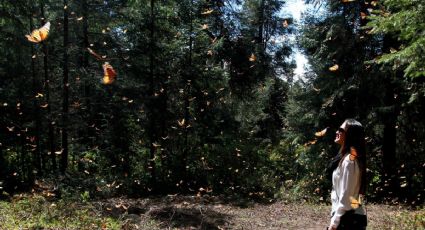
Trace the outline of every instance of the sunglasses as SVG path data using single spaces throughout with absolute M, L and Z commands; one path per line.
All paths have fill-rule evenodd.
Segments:
M 338 128 L 337 131 L 337 132 L 344 133 L 346 131 L 342 128 Z

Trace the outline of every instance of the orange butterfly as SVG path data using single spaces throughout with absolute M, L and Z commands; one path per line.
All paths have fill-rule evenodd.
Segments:
M 111 65 L 107 62 L 106 61 L 103 65 L 104 75 L 103 80 L 103 84 L 111 84 L 115 81 L 117 74 L 116 72 Z
M 201 13 L 201 15 L 207 15 L 211 14 L 214 10 L 213 9 L 209 9 Z
M 339 65 L 337 64 L 336 64 L 331 67 L 329 67 L 330 72 L 331 71 L 335 71 L 339 69 Z
M 178 122 L 179 126 L 184 126 L 185 124 L 185 119 L 183 118 L 180 122 L 178 119 Z
M 310 145 L 313 145 L 317 143 L 317 139 L 316 139 L 309 141 L 303 145 L 306 147 Z
M 250 58 L 249 56 L 249 61 L 254 62 L 255 62 L 257 58 L 256 57 L 254 54 L 251 54 Z
M 205 30 L 209 28 L 208 24 L 203 24 L 202 26 L 202 30 Z
M 351 206 L 353 209 L 357 209 L 360 206 L 362 206 L 362 199 L 361 201 L 362 197 L 360 195 L 358 200 L 351 196 L 350 195 Z
M 284 28 L 287 28 L 289 25 L 287 20 L 284 20 L 282 24 Z
M 350 150 L 350 160 L 355 160 L 358 156 L 357 152 L 355 148 L 351 147 Z
M 29 41 L 34 43 L 38 43 L 44 41 L 48 36 L 48 35 L 50 28 L 50 22 L 48 22 L 40 28 L 38 29 L 33 30 L 30 35 L 25 35 L 28 40 Z
M 326 136 L 325 135 L 327 131 L 328 127 L 320 131 L 315 133 L 315 136 L 320 137 Z

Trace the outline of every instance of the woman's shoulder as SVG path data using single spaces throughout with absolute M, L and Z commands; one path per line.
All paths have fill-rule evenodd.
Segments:
M 345 155 L 343 161 L 345 161 L 353 163 L 356 161 L 358 156 L 357 151 L 355 148 L 351 147 L 350 150 L 350 152 Z
M 353 155 L 348 153 L 348 154 L 345 155 L 343 159 L 343 164 L 355 164 L 355 163 L 357 159 L 357 157 Z

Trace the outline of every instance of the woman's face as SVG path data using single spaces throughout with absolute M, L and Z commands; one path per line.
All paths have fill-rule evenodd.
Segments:
M 338 129 L 336 132 L 336 136 L 334 142 L 340 145 L 343 145 L 345 140 L 345 134 L 347 127 L 346 127 L 347 125 L 345 121 Z

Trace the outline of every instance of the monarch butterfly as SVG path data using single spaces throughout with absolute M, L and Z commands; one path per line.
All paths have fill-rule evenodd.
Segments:
M 115 81 L 117 74 L 116 72 L 111 65 L 107 62 L 106 61 L 103 65 L 104 75 L 103 80 L 103 84 L 111 84 Z
M 355 148 L 351 147 L 350 150 L 350 157 L 349 155 L 350 160 L 355 160 L 358 156 L 357 152 Z
M 44 41 L 48 36 L 48 35 L 50 28 L 50 22 L 46 22 L 41 28 L 33 30 L 30 35 L 25 35 L 28 40 L 29 41 L 34 43 L 38 43 Z
M 183 118 L 180 122 L 178 119 L 178 122 L 179 126 L 184 126 L 185 124 L 185 119 Z
M 353 209 L 357 209 L 358 207 L 362 205 L 361 197 L 360 195 L 358 200 L 353 197 L 350 197 L 351 205 L 351 206 Z
M 306 147 L 310 145 L 313 145 L 317 143 L 317 139 L 316 139 L 309 141 L 303 145 Z
M 214 10 L 213 9 L 209 9 L 201 13 L 201 15 L 207 15 L 211 14 Z
M 328 127 L 320 131 L 315 133 L 315 136 L 320 137 L 326 136 L 325 135 L 327 131 Z
M 255 62 L 257 58 L 256 57 L 254 54 L 251 54 L 250 58 L 249 56 L 249 61 L 254 62 Z
M 334 65 L 330 67 L 329 66 L 329 70 L 334 72 L 335 71 L 339 69 L 339 65 L 337 64 Z

